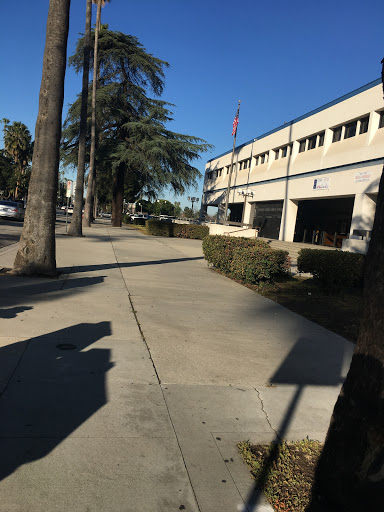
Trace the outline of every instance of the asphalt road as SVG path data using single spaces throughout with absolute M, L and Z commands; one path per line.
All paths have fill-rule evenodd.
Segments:
M 10 245 L 18 242 L 20 237 L 23 225 L 23 222 L 0 218 L 0 249 L 6 247 Z M 65 228 L 65 215 L 63 211 L 57 210 L 56 219 L 56 229 L 61 228 L 59 227 Z M 71 214 L 68 217 L 68 222 L 70 222 Z

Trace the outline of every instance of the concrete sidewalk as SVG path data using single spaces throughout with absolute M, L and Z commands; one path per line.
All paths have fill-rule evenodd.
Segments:
M 0 476 L 1 512 L 138 512 L 199 511 L 204 512 L 267 511 L 271 508 L 255 494 L 253 482 L 236 449 L 237 441 L 269 442 L 278 435 L 287 439 L 324 438 L 335 401 L 348 367 L 353 348 L 349 342 L 210 270 L 202 258 L 201 241 L 147 237 L 134 230 L 111 228 L 99 221 L 80 239 L 57 235 L 57 262 L 62 274 L 58 280 L 0 276 L 1 297 L 0 312 L 0 443 L 1 449 Z M 11 268 L 16 248 L 0 251 L 0 266 Z

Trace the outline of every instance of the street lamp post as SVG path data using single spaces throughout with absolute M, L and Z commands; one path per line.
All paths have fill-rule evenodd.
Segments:
M 199 201 L 199 198 L 197 197 L 188 197 L 188 201 L 191 201 L 192 205 L 192 216 L 193 218 L 194 210 L 193 212 L 193 207 L 194 203 Z

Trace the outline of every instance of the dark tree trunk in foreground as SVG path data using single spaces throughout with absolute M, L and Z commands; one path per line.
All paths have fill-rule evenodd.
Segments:
M 82 213 L 84 189 L 85 164 L 86 148 L 87 122 L 88 89 L 91 41 L 92 0 L 86 0 L 86 19 L 84 45 L 84 59 L 82 85 L 81 112 L 80 117 L 79 149 L 78 154 L 78 161 L 76 189 L 73 213 L 70 226 L 68 231 L 68 235 L 75 236 L 82 236 Z
M 311 512 L 328 512 L 332 511 L 343 512 L 377 511 L 384 509 L 384 168 L 380 182 L 375 219 L 365 267 L 363 312 L 359 336 L 349 372 L 334 409 L 323 452 L 318 465 L 311 503 L 307 510 Z
M 28 203 L 18 251 L 15 259 L 13 274 L 33 274 L 54 275 L 56 271 L 55 246 L 55 226 L 60 144 L 63 100 L 64 96 L 64 84 L 69 17 L 70 0 L 50 0 L 47 25 L 45 49 L 44 53 L 42 78 L 39 99 L 39 111 L 35 131 L 35 140 L 30 183 L 28 193 Z
M 99 30 L 101 23 L 101 8 L 102 0 L 98 0 L 97 7 L 97 14 L 95 30 L 94 53 L 94 59 L 92 98 L 92 113 L 91 136 L 90 161 L 89 170 L 87 193 L 84 211 L 83 225 L 88 227 L 91 225 L 93 209 L 93 201 L 94 185 L 96 178 L 95 156 L 96 140 L 96 95 L 98 71 L 98 40 Z
M 113 189 L 112 212 L 112 227 L 122 227 L 122 215 L 123 207 L 124 191 L 125 171 L 123 166 L 119 166 L 114 176 L 113 183 Z

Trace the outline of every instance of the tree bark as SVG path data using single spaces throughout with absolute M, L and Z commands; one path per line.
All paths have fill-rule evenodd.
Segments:
M 92 113 L 91 136 L 90 161 L 89 170 L 87 193 L 84 211 L 83 226 L 90 227 L 92 218 L 94 182 L 96 178 L 95 156 L 96 136 L 96 93 L 97 87 L 98 65 L 98 42 L 99 30 L 101 23 L 101 6 L 102 0 L 98 0 L 97 7 L 97 14 L 95 31 L 94 52 L 93 86 L 92 91 Z
M 338 512 L 360 512 L 364 510 L 382 510 L 384 493 L 384 167 L 379 188 L 375 219 L 365 265 L 363 310 L 359 336 L 348 374 L 335 406 L 321 457 L 317 468 L 311 503 L 307 509 L 308 512 L 329 512 L 334 510 Z
M 58 181 L 60 139 L 61 135 L 62 110 L 64 95 L 64 83 L 66 64 L 70 0 L 50 0 L 48 16 L 41 86 L 39 98 L 39 111 L 35 131 L 35 142 L 32 163 L 32 169 L 28 195 L 29 199 L 18 251 L 16 256 L 12 273 L 29 275 L 33 274 L 56 275 L 55 234 L 56 206 Z
M 114 177 L 113 184 L 113 194 L 112 209 L 113 207 L 112 216 L 112 227 L 122 227 L 122 219 L 123 201 L 124 191 L 125 171 L 123 166 L 119 166 Z
M 91 32 L 92 10 L 92 0 L 86 0 L 86 19 L 85 28 L 84 51 L 84 62 L 83 67 L 82 90 L 79 142 L 78 161 L 76 189 L 73 214 L 67 235 L 82 237 L 82 214 L 84 190 L 85 162 L 87 126 L 88 87 L 91 44 Z

